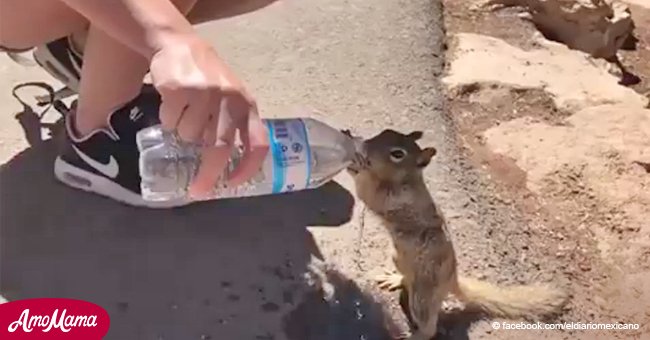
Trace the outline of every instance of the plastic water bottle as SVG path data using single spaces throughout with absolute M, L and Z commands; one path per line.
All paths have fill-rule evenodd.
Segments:
M 275 194 L 319 187 L 330 180 L 352 162 L 358 149 L 360 139 L 352 138 L 324 123 L 311 118 L 292 118 L 290 119 L 267 119 L 263 121 L 269 130 L 270 147 L 260 171 L 246 183 L 235 187 L 226 187 L 224 184 L 230 172 L 236 167 L 242 156 L 241 147 L 234 148 L 227 166 L 218 184 L 206 199 L 214 199 Z M 180 141 L 174 133 L 166 131 L 158 125 L 140 130 L 136 136 L 138 148 L 140 152 L 139 167 L 141 178 L 141 188 L 143 199 L 150 201 L 166 201 L 187 199 L 189 186 L 195 175 L 200 163 L 200 153 L 197 147 Z

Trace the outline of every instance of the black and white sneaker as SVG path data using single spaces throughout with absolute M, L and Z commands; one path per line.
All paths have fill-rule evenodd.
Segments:
M 167 208 L 181 206 L 189 204 L 188 200 L 168 202 L 150 202 L 143 199 L 141 195 L 139 167 L 139 152 L 136 145 L 136 133 L 140 130 L 160 123 L 158 116 L 158 109 L 160 105 L 160 96 L 154 91 L 144 91 L 140 95 L 109 116 L 108 128 L 96 130 L 82 138 L 78 138 L 74 126 L 75 115 L 73 110 L 66 115 L 66 131 L 67 139 L 64 151 L 56 158 L 54 169 L 56 178 L 62 182 L 72 187 L 105 196 L 130 205 L 154 208 Z
M 79 85 L 83 63 L 83 55 L 74 48 L 71 36 L 67 36 L 40 46 L 37 46 L 34 50 L 33 55 L 35 62 L 56 79 L 60 81 L 71 90 L 78 94 Z

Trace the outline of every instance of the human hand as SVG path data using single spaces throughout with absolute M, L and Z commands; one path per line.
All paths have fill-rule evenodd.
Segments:
M 268 131 L 258 115 L 255 100 L 240 81 L 209 44 L 196 38 L 190 38 L 167 44 L 152 56 L 150 67 L 153 84 L 162 96 L 162 102 L 159 113 L 163 128 L 176 131 L 183 141 L 202 145 L 201 154 L 201 163 L 196 176 L 190 187 L 190 195 L 199 199 L 209 193 L 218 181 L 229 160 L 237 130 L 244 147 L 243 159 L 229 177 L 227 185 L 236 186 L 248 180 L 259 170 L 268 150 Z

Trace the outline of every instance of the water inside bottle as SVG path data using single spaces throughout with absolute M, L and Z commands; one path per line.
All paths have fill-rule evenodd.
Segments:
M 241 145 L 233 149 L 229 162 L 213 192 L 208 199 L 261 195 L 316 188 L 331 180 L 351 162 L 357 149 L 359 140 L 353 139 L 322 122 L 309 118 L 265 120 L 273 133 L 271 137 L 272 147 L 258 172 L 246 182 L 236 187 L 226 187 L 226 182 L 232 172 L 238 165 L 242 157 Z M 163 131 L 159 126 L 144 129 L 138 133 L 137 142 L 141 153 L 140 162 L 142 196 L 148 200 L 167 200 L 185 197 L 189 186 L 200 164 L 200 155 L 197 147 L 182 143 L 174 133 Z M 281 134 L 283 140 L 276 139 Z

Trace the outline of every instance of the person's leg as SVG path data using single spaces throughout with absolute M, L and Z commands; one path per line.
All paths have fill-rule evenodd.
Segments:
M 34 50 L 34 57 L 37 63 L 51 75 L 61 81 L 68 89 L 56 94 L 56 96 L 69 96 L 79 91 L 80 72 L 83 62 L 83 52 L 87 39 L 88 29 L 76 30 L 72 35 L 40 45 Z M 188 20 L 195 25 L 216 20 L 222 18 L 234 16 L 253 11 L 267 6 L 277 0 L 246 0 L 242 1 L 232 0 L 198 0 L 187 15 Z M 45 103 L 50 99 L 42 96 L 39 101 Z
M 84 135 L 106 124 L 106 116 L 130 100 L 137 96 L 142 85 L 142 81 L 147 71 L 148 64 L 146 60 L 138 54 L 115 40 L 102 31 L 91 26 L 84 45 L 82 41 L 84 63 L 82 68 L 79 92 L 78 110 L 79 114 L 76 124 L 79 134 Z M 233 15 L 263 7 L 269 4 L 275 0 L 251 0 L 242 2 L 217 0 L 171 0 L 181 12 L 186 13 L 193 23 L 214 20 L 221 17 Z
M 138 95 L 148 66 L 147 60 L 136 52 L 126 47 L 99 29 L 91 25 L 84 49 L 84 61 L 80 76 L 78 101 L 76 109 L 76 128 L 79 135 L 84 136 L 96 129 L 105 127 L 108 115 Z
M 157 203 L 145 202 L 140 195 L 140 177 L 138 165 L 139 153 L 136 144 L 136 133 L 142 129 L 159 123 L 158 114 L 160 98 L 155 91 L 141 92 L 142 82 L 148 66 L 145 59 L 91 25 L 85 43 L 81 41 L 82 56 L 73 66 L 68 59 L 67 64 L 75 67 L 81 65 L 81 72 L 72 72 L 77 74 L 79 96 L 76 107 L 65 117 L 68 142 L 55 161 L 54 171 L 56 178 L 70 186 L 105 196 L 132 205 L 142 205 L 158 207 Z M 51 17 L 41 16 L 40 30 L 49 29 L 42 22 L 56 21 L 60 11 L 79 20 L 52 30 L 57 32 L 38 36 L 37 32 L 13 32 L 11 37 L 3 37 L 10 47 L 22 48 L 45 43 L 49 40 L 79 32 L 88 24 L 63 6 L 50 6 Z M 43 2 L 59 4 L 58 0 L 0 0 L 2 4 L 14 1 L 22 4 L 21 13 L 11 13 L 25 18 L 24 11 L 38 8 Z M 182 12 L 187 13 L 197 0 L 172 0 Z M 220 17 L 218 9 L 206 5 L 201 12 L 202 18 Z M 74 59 L 70 44 L 65 44 L 61 54 Z M 169 202 L 173 206 L 184 205 L 190 202 Z M 24 25 L 10 29 L 27 30 Z M 56 41 L 68 41 L 64 38 Z M 18 39 L 21 35 L 27 38 Z
M 80 79 L 76 127 L 79 135 L 85 135 L 94 130 L 106 126 L 108 115 L 138 95 L 142 86 L 143 79 L 148 69 L 148 62 L 144 57 L 117 41 L 101 30 L 91 25 L 83 51 L 83 57 L 84 61 Z M 197 1 L 195 0 L 171 0 L 181 12 L 187 13 Z
M 65 115 L 67 142 L 55 161 L 54 172 L 57 179 L 68 186 L 108 197 L 114 200 L 137 206 L 164 207 L 184 205 L 191 202 L 180 201 L 156 203 L 144 201 L 141 195 L 141 179 L 139 169 L 139 152 L 136 142 L 136 134 L 143 129 L 160 123 L 159 117 L 160 97 L 154 89 L 148 85 L 143 92 L 143 80 L 148 68 L 148 61 L 141 55 L 119 42 L 91 23 L 83 51 L 83 62 L 81 68 L 77 104 Z M 171 0 L 185 14 L 196 0 Z
M 198 0 L 196 4 L 187 15 L 187 19 L 193 24 L 196 25 L 212 21 L 223 18 L 239 15 L 257 10 L 276 2 L 276 0 L 244 0 L 240 1 L 234 0 Z
M 84 62 L 80 75 L 77 126 L 79 134 L 84 135 L 93 130 L 105 126 L 107 117 L 113 111 L 137 95 L 142 85 L 142 81 L 147 69 L 147 63 L 145 59 L 100 30 L 90 26 L 86 40 L 84 32 L 89 25 L 85 18 L 59 0 L 0 0 L 0 46 L 12 49 L 25 49 L 75 34 L 81 39 L 73 39 L 83 48 Z M 171 0 L 184 13 L 188 13 L 197 0 Z
M 10 49 L 21 50 L 33 47 L 86 29 L 88 23 L 86 19 L 63 3 L 57 0 L 0 0 L 0 46 Z

